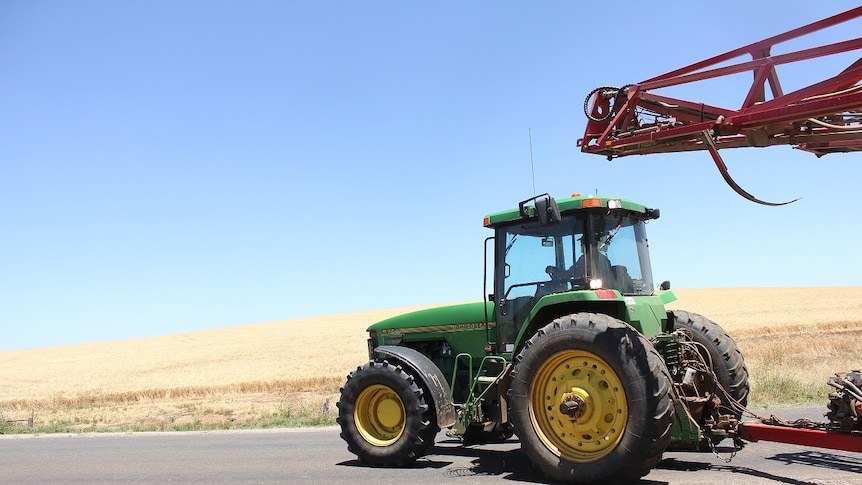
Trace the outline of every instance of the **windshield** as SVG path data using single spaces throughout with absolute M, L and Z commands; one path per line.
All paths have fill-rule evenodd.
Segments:
M 597 211 L 564 215 L 559 223 L 543 227 L 536 221 L 514 224 L 497 228 L 495 266 L 495 293 L 499 311 L 498 328 L 501 332 L 500 338 L 507 343 L 514 342 L 517 330 L 539 298 L 545 295 L 573 290 L 596 289 L 614 289 L 625 295 L 652 294 L 652 282 L 644 224 L 640 214 L 626 211 Z
M 594 240 L 598 253 L 599 268 L 608 272 L 602 275 L 604 288 L 619 290 L 622 294 L 651 294 L 653 286 L 648 254 L 648 246 L 643 220 L 630 214 L 607 214 L 605 215 L 596 215 L 593 220 L 593 226 L 596 230 Z

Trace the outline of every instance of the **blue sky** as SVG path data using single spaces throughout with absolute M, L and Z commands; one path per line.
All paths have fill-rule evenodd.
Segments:
M 784 147 L 722 151 L 731 173 L 745 189 L 766 200 L 804 199 L 787 207 L 767 208 L 742 200 L 726 186 L 705 152 L 627 157 L 613 161 L 581 153 L 575 144 L 584 131 L 583 99 L 593 87 L 633 83 L 853 7 L 855 2 L 702 2 L 587 2 L 209 1 L 5 1 L 0 4 L 0 293 L 0 351 L 160 335 L 316 315 L 479 299 L 482 294 L 483 215 L 512 207 L 533 193 L 528 131 L 532 135 L 535 188 L 559 197 L 594 191 L 628 197 L 661 209 L 663 217 L 649 226 L 655 280 L 671 280 L 675 288 L 836 286 L 859 285 L 862 263 L 856 252 L 862 231 L 855 220 L 862 174 L 862 154 L 839 154 L 820 158 Z M 748 78 L 723 84 L 686 87 L 674 95 L 735 108 L 742 102 Z M 786 91 L 823 79 L 847 67 L 853 59 L 844 57 L 779 73 Z M 807 45 L 850 39 L 862 31 L 858 19 L 813 38 Z

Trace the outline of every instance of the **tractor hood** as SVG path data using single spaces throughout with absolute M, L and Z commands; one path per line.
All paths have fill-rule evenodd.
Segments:
M 492 326 L 494 321 L 493 306 L 491 302 L 480 302 L 475 302 L 445 306 L 421 310 L 400 315 L 378 322 L 368 327 L 368 332 L 375 331 L 381 334 L 398 334 L 418 332 L 478 329 L 484 329 L 486 324 L 486 315 Z

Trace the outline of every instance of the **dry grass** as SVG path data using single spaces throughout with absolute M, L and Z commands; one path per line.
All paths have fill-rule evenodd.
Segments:
M 291 423 L 290 417 L 304 417 L 303 422 L 331 422 L 338 390 L 348 372 L 367 359 L 366 329 L 371 323 L 418 307 L 363 312 L 292 320 L 149 338 L 30 350 L 0 352 L 0 419 L 24 419 L 35 413 L 36 426 L 43 429 L 123 430 L 128 429 L 194 429 L 198 427 L 227 427 L 252 426 L 272 420 L 276 424 Z
M 365 328 L 373 322 L 414 308 L 402 308 L 309 318 L 142 339 L 0 353 L 0 419 L 23 419 L 34 413 L 37 427 L 43 430 L 153 430 L 256 426 L 284 426 L 333 423 L 336 396 L 346 374 L 366 359 Z M 827 377 L 834 372 L 862 368 L 857 342 L 862 342 L 862 293 L 860 288 L 818 288 L 814 289 L 748 289 L 676 290 L 680 300 L 670 307 L 693 311 L 711 318 L 731 333 L 742 349 L 751 372 L 753 404 L 758 406 L 818 402 L 825 402 Z

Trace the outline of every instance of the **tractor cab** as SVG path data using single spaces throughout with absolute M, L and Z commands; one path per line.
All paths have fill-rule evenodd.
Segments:
M 490 215 L 485 220 L 485 225 L 495 230 L 493 301 L 495 305 L 498 350 L 512 353 L 524 322 L 544 297 L 557 296 L 546 301 L 557 304 L 566 299 L 619 298 L 653 294 L 653 285 L 645 227 L 645 222 L 658 217 L 658 210 L 646 208 L 630 201 L 599 196 L 577 196 L 557 202 L 554 198 L 546 194 L 519 203 L 519 209 Z M 526 204 L 535 200 L 534 206 Z

